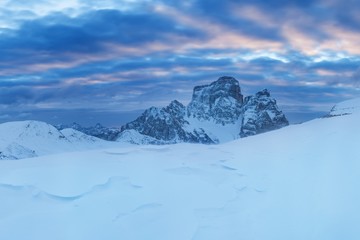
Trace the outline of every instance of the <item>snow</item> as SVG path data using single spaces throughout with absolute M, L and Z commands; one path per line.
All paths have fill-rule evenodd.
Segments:
M 0 239 L 39 239 L 66 240 L 118 239 L 137 240 L 141 239 L 174 240 L 216 240 L 220 239 L 263 240 L 273 239 L 282 240 L 358 240 L 360 235 L 360 193 L 357 188 L 360 177 L 360 143 L 359 113 L 337 117 L 320 119 L 270 132 L 217 145 L 183 144 L 155 146 L 143 146 L 125 145 L 79 152 L 68 152 L 14 161 L 8 160 L 0 161 Z
M 218 140 L 221 144 L 222 143 L 234 140 L 239 138 L 239 131 L 241 127 L 241 119 L 237 120 L 234 124 L 230 123 L 225 124 L 227 125 L 223 125 L 220 123 L 216 123 L 215 120 L 202 120 L 197 118 L 191 117 L 186 117 L 185 120 L 190 123 L 189 124 L 184 126 L 184 129 L 190 132 L 194 130 L 202 128 L 209 137 L 214 140 Z
M 140 145 L 140 144 L 144 145 L 149 144 L 164 144 L 164 142 L 162 141 L 146 135 L 144 135 L 133 129 L 122 131 L 118 137 L 117 142 L 127 143 L 136 144 Z
M 357 99 L 353 99 L 342 102 L 334 106 L 331 111 L 329 115 L 332 116 L 344 115 L 351 114 L 359 114 L 360 112 L 360 98 L 355 98 Z
M 43 122 L 35 121 L 18 121 L 14 122 L 11 122 L 0 124 L 0 159 L 18 159 L 43 155 L 60 153 L 68 151 L 76 151 L 89 149 L 111 147 L 116 146 L 116 144 L 93 137 L 88 136 L 80 132 L 73 129 L 66 129 L 59 131 L 51 125 Z

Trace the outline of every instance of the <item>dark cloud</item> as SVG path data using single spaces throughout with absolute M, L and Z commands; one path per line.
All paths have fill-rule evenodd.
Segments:
M 34 93 L 31 89 L 22 87 L 17 87 L 15 88 L 0 88 L 0 105 L 8 105 L 12 106 L 26 103 L 30 101 L 35 97 Z
M 270 27 L 264 24 L 257 23 L 250 20 L 239 15 L 234 15 L 234 8 L 237 6 L 244 6 L 244 4 L 249 4 L 254 5 L 254 1 L 240 1 L 242 2 L 231 0 L 221 1 L 211 0 L 207 1 L 203 0 L 199 0 L 194 2 L 193 8 L 193 12 L 195 12 L 197 16 L 201 15 L 202 18 L 210 20 L 212 22 L 219 23 L 227 27 L 229 31 L 233 31 L 242 34 L 260 39 L 272 40 L 276 40 L 280 41 L 284 39 L 283 38 L 280 29 L 276 27 Z
M 100 123 L 103 125 L 111 127 L 118 127 L 137 118 L 143 111 L 128 111 L 124 112 L 118 111 L 96 111 L 88 108 L 72 110 L 70 109 L 57 108 L 55 109 L 32 109 L 29 111 L 18 109 L 11 109 L 3 112 L 0 116 L 0 123 L 8 121 L 14 121 L 33 120 L 44 121 L 45 118 L 48 123 L 55 125 L 62 124 L 67 124 L 71 125 L 74 121 L 84 126 L 93 126 L 98 123 Z
M 204 37 L 203 33 L 187 28 L 177 28 L 177 24 L 171 19 L 165 16 L 150 14 L 130 14 L 114 10 L 99 10 L 84 14 L 74 19 L 62 14 L 55 14 L 42 18 L 24 22 L 19 29 L 11 32 L 11 34 L 2 34 L 0 41 L 0 60 L 4 62 L 29 63 L 37 61 L 66 61 L 65 53 L 89 53 L 94 54 L 109 51 L 111 51 L 106 44 L 112 43 L 117 44 L 123 44 L 127 46 L 140 46 L 147 43 L 152 43 L 156 41 L 174 41 L 172 36 L 176 36 L 184 38 L 200 38 Z
M 310 69 L 318 69 L 329 70 L 337 72 L 349 71 L 353 71 L 355 72 L 360 66 L 360 59 L 357 59 L 351 60 L 347 58 L 343 58 L 345 59 L 341 59 L 332 61 L 325 61 L 317 62 L 311 65 Z

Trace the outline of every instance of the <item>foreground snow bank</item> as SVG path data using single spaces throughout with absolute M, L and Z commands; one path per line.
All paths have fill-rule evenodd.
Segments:
M 99 239 L 216 240 L 220 239 L 265 240 L 271 239 L 284 240 L 318 240 L 359 239 L 360 205 L 360 193 L 357 188 L 360 177 L 360 149 L 357 145 L 360 141 L 359 114 L 321 119 L 221 145 L 210 146 L 185 144 L 166 146 L 133 146 L 84 152 L 67 153 L 16 161 L 0 161 L 0 239 L 48 239 L 57 240 Z

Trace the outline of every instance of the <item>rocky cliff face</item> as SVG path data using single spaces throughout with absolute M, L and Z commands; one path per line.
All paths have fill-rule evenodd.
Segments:
M 187 108 L 187 116 L 190 117 L 196 118 L 200 120 L 214 121 L 219 124 L 226 125 L 224 124 L 234 123 L 238 119 L 241 112 L 241 106 L 243 102 L 243 96 L 238 82 L 235 78 L 231 77 L 222 77 L 209 85 L 200 86 L 196 86 L 194 89 L 192 99 L 190 103 Z
M 139 117 L 134 121 L 122 126 L 118 141 L 129 139 L 133 142 L 143 143 L 146 142 L 160 144 L 184 142 L 212 144 L 241 137 L 245 137 L 272 130 L 288 125 L 285 115 L 278 109 L 275 98 L 270 97 L 270 93 L 266 90 L 260 91 L 254 96 L 249 96 L 244 99 L 238 82 L 235 78 L 225 76 L 208 85 L 194 87 L 192 99 L 187 107 L 175 100 L 166 107 L 160 109 L 153 107 L 147 110 Z
M 176 100 L 172 101 L 169 105 L 163 108 L 152 107 L 144 111 L 144 113 L 135 120 L 122 126 L 121 129 L 113 128 L 106 128 L 99 124 L 92 127 L 85 128 L 75 123 L 70 126 L 55 126 L 60 130 L 66 128 L 72 128 L 89 135 L 111 141 L 122 141 L 137 144 L 165 144 L 182 142 L 212 144 L 233 140 L 242 137 L 246 137 L 287 126 L 289 124 L 285 116 L 279 109 L 275 100 L 266 89 L 257 93 L 253 96 L 243 97 L 239 83 L 235 78 L 225 76 L 208 85 L 198 86 L 194 88 L 191 101 L 187 107 Z
M 275 99 L 270 97 L 270 94 L 267 89 L 259 92 L 254 96 L 249 96 L 245 98 L 243 106 L 241 108 L 242 114 L 242 126 L 240 132 L 240 137 L 245 137 L 257 134 L 287 126 L 289 123 L 285 116 L 278 108 Z
M 152 107 L 148 109 L 139 117 L 134 121 L 124 125 L 121 129 L 122 132 L 126 130 L 135 130 L 142 135 L 149 136 L 155 139 L 168 143 L 186 142 L 195 143 L 214 143 L 214 141 L 201 129 L 192 131 L 190 132 L 185 130 L 187 125 L 190 125 L 185 118 L 186 107 L 178 101 L 174 100 L 167 107 L 159 109 L 159 108 Z

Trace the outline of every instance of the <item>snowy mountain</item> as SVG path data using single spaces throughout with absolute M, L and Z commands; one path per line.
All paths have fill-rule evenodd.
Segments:
M 15 161 L 0 161 L 0 239 L 26 239 L 79 240 L 118 239 L 137 240 L 141 239 L 172 240 L 267 240 L 271 239 L 282 240 L 358 240 L 360 235 L 360 195 L 358 188 L 360 177 L 360 135 L 358 107 L 360 101 L 340 103 L 336 107 L 337 111 L 346 109 L 346 115 L 319 119 L 269 132 L 217 145 L 185 144 L 154 146 L 140 146 L 132 145 L 88 151 L 65 153 Z M 49 130 L 54 133 L 47 138 L 62 136 L 57 132 L 44 126 L 40 136 Z M 22 130 L 11 135 L 17 128 L 12 128 L 6 133 L 13 138 L 24 131 L 25 123 Z M 38 131 L 31 130 L 32 137 Z
M 111 144 L 103 140 L 90 136 L 88 136 L 81 132 L 71 129 L 65 129 L 60 131 L 51 125 L 43 122 L 33 121 L 20 121 L 18 122 L 11 122 L 0 124 L 0 159 L 18 159 L 70 151 L 75 151 L 108 146 Z
M 243 101 L 243 96 L 238 82 L 235 78 L 229 77 L 222 77 L 209 85 L 200 86 L 196 86 L 193 91 L 192 99 L 187 108 L 187 116 L 201 120 L 212 121 L 218 124 L 224 125 L 227 124 L 233 124 L 238 121 L 241 112 L 241 108 Z
M 69 125 L 64 125 L 62 124 L 53 126 L 55 127 L 59 130 L 62 130 L 67 128 L 71 128 L 81 132 L 87 135 L 93 136 L 101 139 L 109 141 L 113 141 L 117 139 L 120 132 L 120 129 L 114 128 L 110 128 L 103 126 L 99 123 L 98 123 L 94 126 L 88 127 L 84 127 L 79 124 L 74 122 L 73 124 Z
M 259 92 L 254 96 L 249 96 L 245 98 L 244 103 L 242 107 L 242 124 L 240 132 L 240 137 L 245 137 L 254 135 L 276 129 L 286 126 L 289 124 L 284 114 L 278 109 L 275 99 L 270 97 L 270 94 L 267 89 Z
M 169 143 L 187 142 L 194 143 L 214 143 L 216 142 L 207 135 L 202 128 L 187 130 L 186 127 L 190 125 L 186 117 L 186 108 L 179 102 L 175 100 L 166 107 L 160 109 L 153 107 L 147 110 L 138 118 L 134 121 L 122 126 L 121 130 L 122 132 L 132 130 L 138 132 L 138 136 L 142 136 L 149 137 L 158 141 L 158 142 Z M 126 138 L 122 138 L 123 134 L 118 137 L 118 141 L 126 141 Z M 142 142 L 146 142 L 146 140 L 138 140 Z
M 137 142 L 148 142 L 148 137 L 152 138 L 151 142 L 172 143 L 186 142 L 191 143 L 203 143 L 208 144 L 224 142 L 265 132 L 287 126 L 288 122 L 285 116 L 277 107 L 276 100 L 270 97 L 270 93 L 266 90 L 259 92 L 254 96 L 249 96 L 244 99 L 238 82 L 235 78 L 225 76 L 208 85 L 194 87 L 192 99 L 187 107 L 175 100 L 166 107 L 160 109 L 153 107 L 147 110 L 139 117 L 135 120 L 121 127 L 121 132 L 127 131 L 126 138 L 119 134 L 118 141 L 128 141 L 129 130 L 132 130 L 131 135 L 136 136 Z M 146 139 L 140 139 L 143 135 Z

